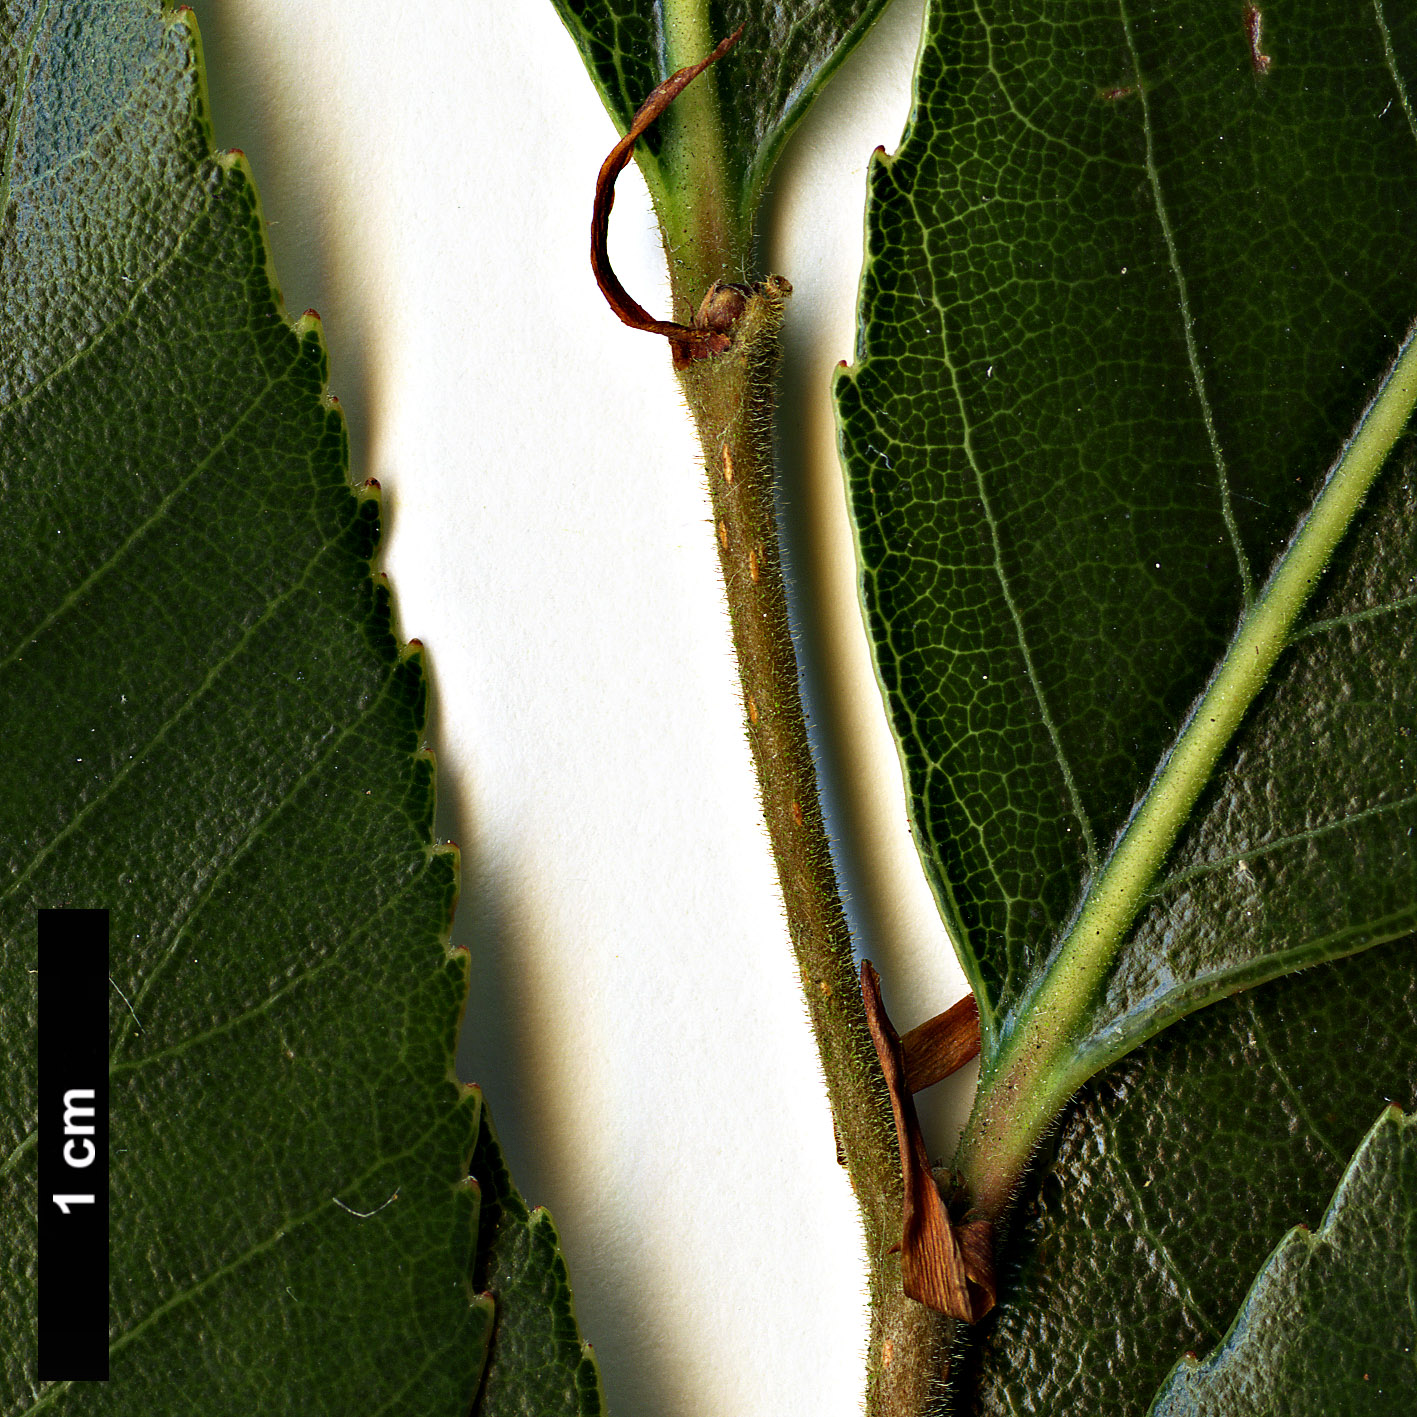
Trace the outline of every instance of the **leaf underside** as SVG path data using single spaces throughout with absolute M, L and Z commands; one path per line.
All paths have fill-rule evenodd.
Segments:
M 923 860 L 980 1003 L 985 1079 L 1260 586 L 1294 534 L 1417 312 L 1417 11 L 1388 4 L 1262 4 L 1257 32 L 1246 11 L 1196 2 L 965 5 L 931 0 L 910 128 L 898 154 L 873 163 L 857 364 L 837 379 L 839 413 L 871 640 L 901 751 Z M 1003 1271 L 999 1312 L 965 1339 L 951 1378 L 951 1411 L 1141 1414 L 1180 1354 L 1219 1343 L 1265 1257 L 1294 1223 L 1317 1224 L 1350 1156 L 1387 1101 L 1413 1100 L 1417 782 L 1410 756 L 1417 691 L 1409 650 L 1417 602 L 1417 445 L 1401 440 L 1197 804 L 1068 1044 L 1082 1072 L 1139 1049 L 1085 1088 L 1036 1168 Z
M 274 288 L 256 192 L 243 160 L 212 156 L 194 20 L 139 0 L 31 1 L 0 16 L 0 482 L 5 488 L 0 689 L 7 740 L 0 790 L 1 1035 L 12 1070 L 0 1118 L 0 1166 L 7 1195 L 35 1194 L 35 910 L 95 906 L 111 911 L 111 1382 L 35 1383 L 35 1223 L 28 1201 L 6 1209 L 10 1261 L 0 1279 L 0 1412 L 467 1414 L 475 1397 L 493 1324 L 493 1301 L 474 1291 L 479 1193 L 468 1172 L 481 1114 L 480 1094 L 456 1084 L 451 1059 L 466 994 L 465 960 L 448 952 L 457 856 L 433 842 L 433 767 L 420 748 L 428 692 L 420 660 L 396 641 L 388 589 L 370 570 L 378 539 L 378 498 L 349 486 L 343 417 L 325 394 L 326 358 L 317 320 L 287 321 Z
M 1417 1106 L 1417 976 L 1410 937 L 1267 984 L 1183 1020 L 1089 1083 L 1066 1114 L 1048 1161 L 1034 1174 L 1003 1264 L 1000 1307 L 973 1335 L 974 1345 L 951 1372 L 952 1412 L 982 1417 L 1037 1411 L 1055 1417 L 1140 1417 L 1172 1365 L 1188 1350 L 1204 1355 L 1220 1342 L 1266 1256 L 1296 1223 L 1316 1228 L 1354 1150 L 1385 1105 Z
M 981 1002 L 985 1069 L 1226 645 L 1248 601 L 1299 522 L 1413 318 L 1417 278 L 1417 135 L 1406 76 L 1417 71 L 1417 15 L 1327 1 L 1264 21 L 1269 67 L 1260 73 L 1243 15 L 1187 0 L 1122 7 L 1098 2 L 1067 9 L 931 5 L 911 127 L 899 154 L 873 165 L 859 364 L 838 381 L 840 416 L 876 656 L 906 766 L 921 849 Z M 1407 836 L 1417 817 L 1407 738 L 1417 692 L 1406 651 L 1416 569 L 1405 461 L 1397 459 L 1331 583 L 1220 766 L 1093 1005 L 1082 1050 L 1122 1052 L 1173 1017 L 1247 983 L 1401 934 L 1414 923 L 1417 869 Z

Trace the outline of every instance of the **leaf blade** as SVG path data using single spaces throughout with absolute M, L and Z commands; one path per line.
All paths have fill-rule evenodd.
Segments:
M 478 1399 L 478 1417 L 516 1417 L 528 1410 L 571 1417 L 603 1417 L 606 1405 L 593 1352 L 580 1338 L 566 1267 L 553 1221 L 544 1209 L 529 1210 L 513 1185 L 489 1116 L 484 1111 L 471 1166 L 486 1210 L 479 1241 L 476 1281 L 496 1297 L 496 1312 L 488 1365 Z
M 428 692 L 419 652 L 396 640 L 389 590 L 370 565 L 380 535 L 376 489 L 349 486 L 343 418 L 328 394 L 319 319 L 287 320 L 274 285 L 257 194 L 243 159 L 211 153 L 198 37 L 192 16 L 143 2 L 59 7 L 36 2 L 5 18 L 6 205 L 0 213 L 0 470 L 7 506 L 0 542 L 16 568 L 5 584 L 0 689 L 12 738 L 0 779 L 0 925 L 6 942 L 0 1028 L 17 1066 L 0 1118 L 9 1180 L 34 1188 L 33 908 L 43 904 L 107 906 L 113 921 L 113 1381 L 98 1388 L 34 1383 L 34 1217 L 19 1217 L 15 1262 L 1 1281 L 0 1405 L 5 1411 L 370 1410 L 468 1411 L 493 1328 L 493 1303 L 471 1290 L 479 1199 L 467 1173 L 483 1105 L 452 1073 L 453 1046 L 467 994 L 465 956 L 448 952 L 457 853 L 433 841 L 433 764 L 421 747 Z
M 1300 1414 L 1382 1412 L 1417 1397 L 1411 1354 L 1417 1335 L 1411 1304 L 1413 1211 L 1417 1206 L 1417 1147 L 1412 1120 L 1390 1107 L 1368 1133 L 1346 1170 L 1318 1232 L 1296 1229 L 1284 1238 L 1264 1266 L 1220 1348 L 1202 1363 L 1187 1357 L 1177 1365 L 1149 1411 L 1157 1417 L 1229 1412 L 1241 1403 Z
M 1356 88 L 1394 98 L 1380 27 L 1339 7 L 1289 31 L 1291 73 L 1254 71 L 1245 32 L 1176 3 L 1070 12 L 1065 25 L 1013 11 L 973 16 L 962 7 L 936 6 L 929 16 L 914 125 L 897 156 L 875 164 L 859 364 L 838 379 L 840 434 L 851 477 L 868 617 L 911 788 L 918 839 L 980 1000 L 986 1076 L 1096 875 L 1247 602 L 1253 571 L 1272 560 L 1360 405 L 1334 403 L 1409 324 L 1410 300 L 1391 280 L 1417 260 L 1403 223 L 1412 185 L 1412 133 L 1375 119 L 1401 106 L 1346 107 Z M 1312 246 L 1321 211 L 1352 272 L 1237 263 L 1234 250 L 1284 239 Z M 1301 121 L 1316 136 L 1300 214 L 1270 169 Z M 1352 189 L 1328 146 L 1340 131 L 1369 183 L 1360 233 Z M 1221 921 L 1188 932 L 1196 958 L 1222 937 Z M 1263 439 L 1252 405 L 1270 410 L 1277 436 Z M 1317 309 L 1326 319 L 1311 351 L 1300 345 Z M 916 230 L 909 212 L 938 213 Z
M 999 1308 L 951 1374 L 952 1411 L 984 1417 L 1038 1406 L 1061 1417 L 1106 1412 L 1141 1414 L 1180 1355 L 1214 1349 L 1273 1246 L 1297 1223 L 1316 1227 L 1371 1119 L 1390 1102 L 1409 1107 L 1417 1094 L 1417 975 L 1411 937 L 1301 975 L 1287 976 L 1187 1017 L 1087 1084 L 1065 1115 L 1059 1134 L 1020 1203 L 1016 1233 L 1004 1256 Z

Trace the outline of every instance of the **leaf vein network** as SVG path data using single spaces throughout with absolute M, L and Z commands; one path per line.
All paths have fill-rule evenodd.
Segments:
M 53 610 L 18 636 L 11 651 L 0 662 L 0 669 L 8 668 L 21 657 L 21 651 L 46 631 L 121 562 L 125 554 L 170 511 L 173 504 L 215 460 L 274 386 L 276 381 L 268 379 L 241 411 L 222 432 L 209 450 L 168 492 L 147 517 L 138 523 L 124 540 L 55 606 Z
M 456 1342 L 457 1336 L 451 1333 L 444 1333 L 442 1347 L 431 1343 L 424 1361 L 410 1375 L 407 1381 L 376 1408 L 364 1413 L 364 1417 L 378 1417 L 391 1411 L 407 1411 L 406 1407 L 402 1405 L 402 1400 L 434 1365 L 443 1361 L 446 1355 L 444 1350 Z M 476 1312 L 476 1300 L 468 1308 L 469 1316 Z
M 127 96 L 105 116 L 104 122 L 70 152 L 48 166 L 36 170 L 17 183 L 12 183 L 9 190 L 11 195 L 24 191 L 86 157 L 94 156 L 94 147 L 99 137 L 111 134 L 128 112 L 145 102 L 150 103 L 151 97 L 142 82 L 135 82 L 130 86 Z
M 37 1128 L 32 1128 L 27 1134 L 15 1147 L 10 1154 L 0 1166 L 0 1179 L 8 1175 L 11 1170 L 15 1168 L 26 1152 L 33 1147 L 37 1139 Z
M 1004 564 L 1001 538 L 983 474 L 974 452 L 971 422 L 959 380 L 957 367 L 950 347 L 947 315 L 936 293 L 932 292 L 932 300 L 939 312 L 941 357 L 949 375 L 951 388 L 961 422 L 960 446 L 971 470 L 989 531 L 993 566 L 1000 590 L 1014 628 L 1024 668 L 1061 773 L 1071 806 L 1082 833 L 1089 869 L 1095 871 L 1098 863 L 1097 849 L 1092 826 L 1082 800 L 1082 796 L 1036 669 L 1022 618 Z
M 322 547 L 306 564 L 298 580 L 279 595 L 268 601 L 260 616 L 247 625 L 229 651 L 211 665 L 200 683 L 194 686 L 174 711 L 102 786 L 30 860 L 23 870 L 17 873 L 8 888 L 0 892 L 0 902 L 12 895 L 72 832 L 76 829 L 117 790 L 136 767 L 148 760 L 151 754 L 202 699 L 218 677 L 243 651 L 251 640 L 279 609 L 305 589 L 311 572 L 328 549 Z
M 27 406 L 57 378 L 73 369 L 101 348 L 111 335 L 129 321 L 139 301 L 178 258 L 187 238 L 202 219 L 211 213 L 211 188 L 205 201 L 195 210 L 190 220 L 176 235 L 167 253 L 139 280 L 134 283 L 128 302 L 108 323 L 95 331 L 80 348 L 38 378 L 32 386 L 17 396 L 0 404 L 0 413 L 13 413 Z
M 273 1248 L 291 1232 L 326 1216 L 335 1217 L 338 1213 L 326 1199 L 283 1222 L 273 1234 L 250 1245 L 240 1254 L 183 1288 L 179 1289 L 111 1341 L 109 1348 L 110 1355 L 116 1354 L 166 1315 L 199 1297 L 205 1291 Z M 377 1158 L 362 1172 L 344 1182 L 344 1189 L 348 1191 L 392 1164 L 418 1155 L 423 1145 L 445 1122 L 445 1117 L 440 1115 L 402 1150 L 392 1155 Z
M 45 23 L 52 0 L 44 0 L 20 56 L 17 68 L 18 78 L 3 157 L 0 161 L 0 222 L 9 208 L 14 161 L 17 149 L 20 118 L 32 82 L 35 52 L 39 34 Z
M 235 1030 L 245 1023 L 262 1016 L 287 995 L 319 976 L 339 962 L 352 947 L 368 939 L 391 910 L 419 884 L 419 876 L 410 876 L 394 890 L 376 912 L 365 921 L 359 930 L 341 936 L 338 944 L 306 968 L 289 977 L 258 1002 L 180 1039 L 176 1042 L 126 1063 L 116 1062 L 110 1066 L 110 1077 L 139 1072 L 151 1063 L 180 1056 L 204 1042 Z
M 1169 1278 L 1183 1307 L 1204 1336 L 1214 1341 L 1223 1334 L 1224 1328 L 1207 1315 L 1185 1275 L 1185 1271 L 1165 1243 L 1145 1220 L 1144 1198 L 1131 1177 L 1129 1165 L 1119 1160 L 1113 1171 L 1131 1203 L 1134 1220 L 1134 1233 L 1146 1242 L 1158 1266 Z
M 1341 1171 L 1347 1164 L 1349 1157 L 1347 1150 L 1334 1144 L 1321 1128 L 1303 1098 L 1301 1089 L 1296 1085 L 1270 1043 L 1267 1032 L 1255 1007 L 1253 993 L 1246 993 L 1243 999 L 1250 1021 L 1251 1032 L 1260 1053 L 1289 1100 L 1295 1112 L 1316 1142 L 1337 1164 Z
M 1155 156 L 1155 145 L 1147 89 L 1124 0 L 1119 0 L 1118 11 L 1136 79 L 1145 143 L 1145 168 L 1177 293 L 1186 349 L 1193 387 L 1200 409 L 1216 469 L 1222 514 L 1237 563 L 1244 603 L 1247 607 L 1254 599 L 1253 576 L 1233 509 L 1227 469 L 1206 387 L 1196 340 L 1187 284 L 1165 202 Z
M 324 750 L 269 808 L 251 824 L 248 830 L 189 906 L 174 907 L 174 916 L 183 919 L 163 957 L 155 962 L 134 994 L 132 1008 L 143 1003 L 154 982 L 164 971 L 176 953 L 194 920 L 198 918 L 221 882 L 228 876 L 269 826 L 343 745 L 378 708 L 394 676 L 391 671 L 366 706 L 333 737 Z M 113 1049 L 112 1056 L 115 1061 L 120 1056 L 124 1039 L 120 1039 Z
M 978 0 L 974 0 L 974 8 L 984 35 L 988 55 L 986 67 L 1008 106 L 1010 113 L 1025 130 L 1033 134 L 1046 143 L 1059 148 L 1086 163 L 1101 163 L 1129 170 L 1135 165 L 1102 153 L 1088 151 L 1037 124 L 1018 107 L 1011 91 L 995 62 L 993 39 L 993 26 L 983 12 Z
M 169 1046 L 144 1055 L 130 1063 L 114 1062 L 110 1067 L 110 1078 L 136 1073 L 150 1063 L 181 1055 L 204 1041 L 234 1030 L 243 1023 L 263 1014 L 286 995 L 339 962 L 348 947 L 367 939 L 381 920 L 418 882 L 411 877 L 401 885 L 359 931 L 342 938 L 339 946 L 308 968 L 287 980 L 258 1003 L 212 1026 L 190 1035 Z M 0 1167 L 1 1179 L 37 1141 L 37 1127 L 30 1130 Z

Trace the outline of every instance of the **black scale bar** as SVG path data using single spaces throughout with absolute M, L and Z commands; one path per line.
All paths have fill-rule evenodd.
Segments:
M 109 1090 L 109 911 L 47 909 L 38 911 L 38 1377 L 41 1381 L 109 1379 Z

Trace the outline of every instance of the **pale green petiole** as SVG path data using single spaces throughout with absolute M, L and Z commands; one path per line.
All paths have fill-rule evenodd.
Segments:
M 729 188 L 716 72 L 711 69 L 683 91 L 660 121 L 665 141 L 658 162 L 658 188 L 655 199 L 677 304 L 676 318 L 687 318 L 716 278 L 744 279 L 748 234 L 734 221 L 739 206 Z M 673 72 L 701 61 L 724 36 L 713 31 L 707 0 L 666 0 L 663 13 L 667 72 Z
M 1145 897 L 1216 764 L 1285 647 L 1298 616 L 1417 403 L 1417 330 L 1409 333 L 1394 364 L 1263 589 L 1242 620 L 1222 662 L 1086 896 L 1042 981 L 1019 1007 L 999 1057 L 981 1080 L 974 1110 L 961 1142 L 957 1164 L 975 1205 L 992 1216 L 1006 1207 L 1041 1135 L 1090 1072 L 1078 1046 L 1084 1020 Z

